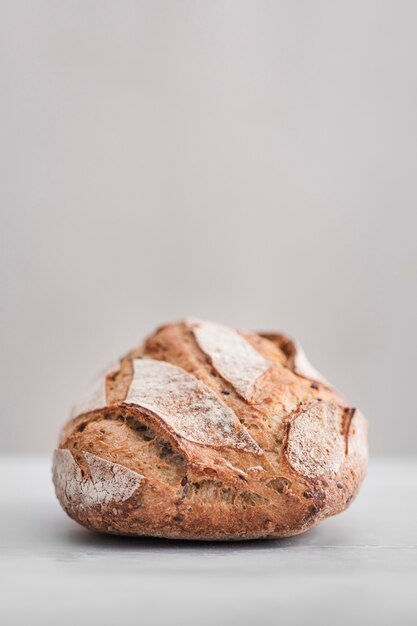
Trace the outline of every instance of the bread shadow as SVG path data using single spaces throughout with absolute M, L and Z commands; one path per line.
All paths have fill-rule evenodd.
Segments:
M 162 551 L 166 552 L 211 553 L 226 553 L 248 551 L 257 551 L 286 549 L 310 544 L 317 529 L 312 529 L 302 534 L 290 537 L 271 539 L 256 539 L 236 541 L 213 541 L 178 539 L 172 539 L 149 537 L 136 537 L 101 533 L 80 527 L 74 527 L 66 531 L 66 540 L 74 549 L 108 552 L 116 551 L 120 553 Z

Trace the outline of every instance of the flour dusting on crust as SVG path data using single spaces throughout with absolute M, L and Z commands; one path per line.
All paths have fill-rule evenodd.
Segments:
M 328 387 L 331 386 L 324 376 L 317 370 L 313 366 L 308 359 L 303 349 L 299 343 L 292 340 L 293 347 L 294 351 L 294 361 L 293 368 L 295 373 L 303 377 L 319 382 Z
M 114 504 L 127 500 L 136 491 L 144 477 L 137 473 L 119 464 L 105 460 L 85 450 L 84 455 L 86 459 L 91 473 L 91 477 L 83 476 L 81 470 L 69 449 L 59 449 L 54 451 L 53 468 L 53 477 L 58 496 L 65 506 L 70 507 L 90 508 L 94 506 Z
M 102 371 L 100 373 L 94 380 L 93 384 L 71 410 L 70 418 L 74 418 L 82 414 L 104 408 L 107 404 L 106 397 L 106 377 L 110 374 L 117 371 L 120 367 L 119 361 L 113 361 L 109 366 Z
M 200 348 L 210 359 L 214 367 L 222 377 L 231 383 L 235 389 L 245 400 L 250 401 L 253 397 L 257 381 L 272 367 L 272 363 L 266 359 L 241 335 L 235 330 L 219 324 L 192 319 L 186 321 L 192 329 L 195 338 Z
M 347 435 L 347 451 L 349 460 L 354 460 L 357 462 L 367 463 L 368 458 L 367 435 L 367 424 L 365 419 L 361 412 L 356 409 L 350 422 Z
M 176 433 L 189 441 L 208 446 L 231 447 L 262 455 L 262 451 L 240 423 L 233 411 L 219 399 L 213 391 L 195 377 L 182 369 L 162 361 L 145 358 L 133 360 L 134 374 L 125 402 L 137 405 L 152 412 L 163 420 Z
M 325 402 L 320 402 L 295 416 L 290 423 L 286 451 L 286 455 L 292 467 L 302 475 L 310 478 L 321 477 L 321 476 L 330 478 L 336 475 L 345 457 L 344 439 L 341 433 L 341 409 L 336 404 Z

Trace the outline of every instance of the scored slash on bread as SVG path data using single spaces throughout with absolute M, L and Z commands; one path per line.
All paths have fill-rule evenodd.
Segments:
M 187 321 L 201 350 L 206 354 L 219 374 L 233 385 L 236 391 L 248 402 L 252 400 L 255 390 L 255 385 L 264 374 L 272 368 L 272 363 L 255 350 L 249 342 L 235 330 L 221 325 L 190 318 Z
M 87 463 L 90 476 L 83 475 L 82 471 L 75 461 L 70 451 L 66 449 L 59 449 L 54 451 L 53 475 L 58 495 L 65 508 L 75 507 L 86 508 L 105 505 L 114 505 L 129 499 L 140 485 L 144 477 L 137 473 L 116 463 L 105 460 L 87 451 L 82 452 Z
M 119 361 L 112 361 L 110 365 L 97 375 L 91 387 L 87 391 L 81 399 L 71 410 L 71 417 L 73 418 L 81 414 L 104 408 L 107 404 L 106 393 L 106 377 L 111 374 L 118 371 L 120 366 Z
M 295 415 L 289 425 L 286 447 L 286 453 L 291 466 L 302 475 L 312 478 L 323 477 L 331 478 L 337 475 L 345 456 L 345 444 L 341 433 L 343 426 L 344 410 L 333 403 L 325 402 L 319 402 Z
M 193 376 L 181 369 L 166 362 L 144 358 L 133 360 L 134 371 L 132 381 L 127 396 L 124 401 L 127 404 L 132 404 L 148 410 L 163 420 L 166 425 L 181 437 L 193 442 L 207 446 L 231 447 L 262 455 L 262 450 L 242 426 L 234 413 L 215 393 Z
M 366 472 L 367 459 L 366 422 L 361 413 L 346 406 L 340 395 L 308 362 L 298 344 L 281 334 L 240 333 L 224 326 L 190 318 L 186 322 L 162 327 L 143 344 L 106 370 L 74 412 L 64 428 L 59 448 L 54 455 L 53 476 L 58 499 L 71 517 L 89 528 L 111 533 L 197 539 L 240 539 L 288 536 L 302 532 L 327 517 L 343 510 L 354 497 Z
M 321 383 L 327 387 L 332 388 L 332 386 L 329 382 L 310 362 L 302 346 L 296 341 L 282 334 L 276 333 L 260 333 L 261 336 L 276 344 L 282 352 L 286 355 L 287 361 L 287 365 L 296 374 L 302 377 Z

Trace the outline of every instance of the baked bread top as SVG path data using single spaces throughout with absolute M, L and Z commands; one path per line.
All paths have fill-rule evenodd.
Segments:
M 360 411 L 348 406 L 338 392 L 310 364 L 300 346 L 283 334 L 239 332 L 225 326 L 191 318 L 183 322 L 162 326 L 139 347 L 108 367 L 74 409 L 62 432 L 59 449 L 54 452 L 53 477 L 58 499 L 71 517 L 87 527 L 109 533 L 195 539 L 241 539 L 288 536 L 302 532 L 326 517 L 344 510 L 354 497 L 366 472 L 367 460 L 366 423 Z

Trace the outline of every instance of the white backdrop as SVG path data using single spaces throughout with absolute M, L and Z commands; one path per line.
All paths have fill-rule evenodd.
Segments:
M 226 1 L 12 1 L 0 1 L 1 341 L 1 386 L 0 449 L 8 451 L 51 450 L 71 403 L 98 368 L 139 341 L 158 324 L 192 314 L 250 329 L 282 329 L 299 338 L 312 360 L 369 417 L 373 453 L 414 453 L 417 423 L 412 391 L 415 383 L 417 254 L 416 250 L 417 82 L 416 1 Z

